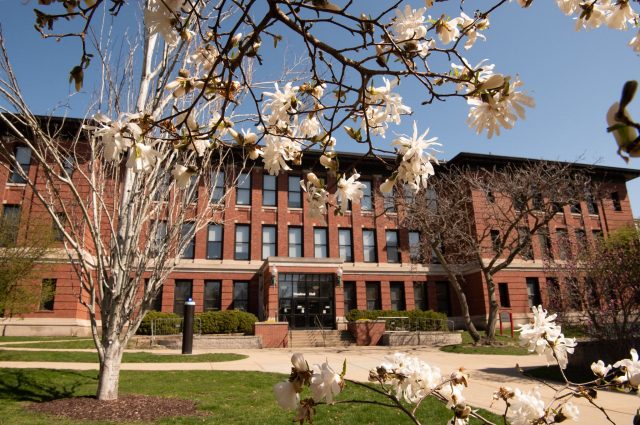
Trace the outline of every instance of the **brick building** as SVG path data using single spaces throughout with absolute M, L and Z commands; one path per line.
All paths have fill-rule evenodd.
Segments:
M 211 194 L 199 193 L 198 204 L 224 193 L 229 181 L 238 181 L 224 200 L 225 207 L 220 213 L 222 221 L 200 228 L 156 299 L 156 310 L 181 312 L 185 300 L 191 296 L 196 303 L 196 311 L 238 309 L 250 311 L 263 320 L 288 321 L 291 328 L 341 327 L 349 309 L 430 309 L 443 312 L 454 318 L 459 315 L 459 307 L 440 266 L 436 264 L 412 264 L 420 234 L 399 226 L 399 213 L 393 200 L 375 191 L 384 179 L 378 162 L 347 154 L 340 156 L 343 169 L 356 161 L 361 180 L 366 186 L 365 197 L 341 216 L 335 216 L 331 208 L 324 219 L 308 218 L 308 205 L 299 183 L 303 173 L 317 161 L 317 155 L 308 153 L 299 172 L 270 176 L 257 166 L 238 176 L 232 164 L 219 177 Z M 61 249 L 42 265 L 42 284 L 56 288 L 53 300 L 42 303 L 36 312 L 4 320 L 6 334 L 89 334 L 88 315 L 78 301 L 80 290 L 74 273 Z M 591 168 L 596 177 L 607 182 L 608 195 L 594 203 L 563 209 L 551 223 L 557 235 L 567 234 L 574 239 L 577 232 L 591 238 L 634 223 L 625 184 L 640 175 L 636 170 L 597 166 Z M 516 261 L 496 276 L 503 310 L 512 312 L 516 319 L 525 317 L 531 305 L 546 301 L 547 279 L 540 259 L 543 247 L 534 239 L 532 259 Z M 2 213 L 19 216 L 22 227 L 28 228 L 31 215 L 38 203 L 29 187 L 6 166 L 0 168 L 0 194 L 3 204 Z M 489 311 L 486 289 L 479 271 L 468 270 L 466 289 L 472 315 L 481 321 Z M 461 153 L 449 162 L 481 167 L 488 164 L 525 161 L 520 158 Z M 24 148 L 17 147 L 17 155 L 30 177 L 36 179 L 40 169 Z M 335 182 L 333 175 L 324 175 L 330 188 Z M 558 249 L 556 239 L 552 238 L 552 249 Z

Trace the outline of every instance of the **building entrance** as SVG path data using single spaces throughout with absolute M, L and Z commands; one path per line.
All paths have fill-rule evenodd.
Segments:
M 334 274 L 310 274 L 280 273 L 278 277 L 279 295 L 279 321 L 287 321 L 291 329 L 313 329 L 318 328 L 319 324 L 324 328 L 332 329 L 335 327 L 334 290 Z

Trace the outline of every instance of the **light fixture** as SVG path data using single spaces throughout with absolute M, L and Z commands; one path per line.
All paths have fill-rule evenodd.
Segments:
M 343 271 L 342 266 L 338 266 L 336 273 L 337 279 L 337 286 L 341 286 L 342 285 L 342 281 Z
M 275 286 L 276 285 L 278 272 L 277 268 L 274 264 L 270 269 L 271 277 L 271 286 Z

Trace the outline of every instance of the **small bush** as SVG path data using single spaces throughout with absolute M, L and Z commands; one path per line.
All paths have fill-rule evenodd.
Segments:
M 226 310 L 222 311 L 211 311 L 195 315 L 200 322 L 202 334 L 215 334 L 236 333 L 253 334 L 253 324 L 258 320 L 256 316 L 247 312 L 236 310 Z
M 145 316 L 142 321 L 136 333 L 139 335 L 151 335 L 151 324 L 152 320 L 157 319 L 180 319 L 180 316 L 174 313 L 167 312 L 149 311 Z
M 350 310 L 346 317 L 348 321 L 352 322 L 360 320 L 374 320 L 386 317 L 408 317 L 410 324 L 412 330 L 422 330 L 426 331 L 437 330 L 446 330 L 446 322 L 447 318 L 446 314 L 429 310 L 425 311 L 419 310 L 404 311 L 386 310 L 359 310 Z M 387 320 L 387 329 L 403 325 L 406 319 L 399 319 L 397 320 Z

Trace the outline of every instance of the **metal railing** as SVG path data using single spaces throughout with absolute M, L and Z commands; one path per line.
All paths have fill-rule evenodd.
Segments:
M 155 345 L 155 337 L 162 336 L 181 335 L 183 331 L 184 321 L 182 317 L 177 318 L 159 318 L 151 320 L 151 343 Z M 202 333 L 202 326 L 200 318 L 196 317 L 194 320 L 194 334 L 201 335 Z
M 323 342 L 323 347 L 326 347 L 326 338 L 325 329 L 320 320 L 317 314 L 314 317 L 314 323 L 317 328 L 320 329 Z
M 451 331 L 455 328 L 453 320 L 426 318 L 412 318 L 404 316 L 399 316 L 397 317 L 380 317 L 378 318 L 385 321 L 385 331 L 391 332 L 398 331 Z

